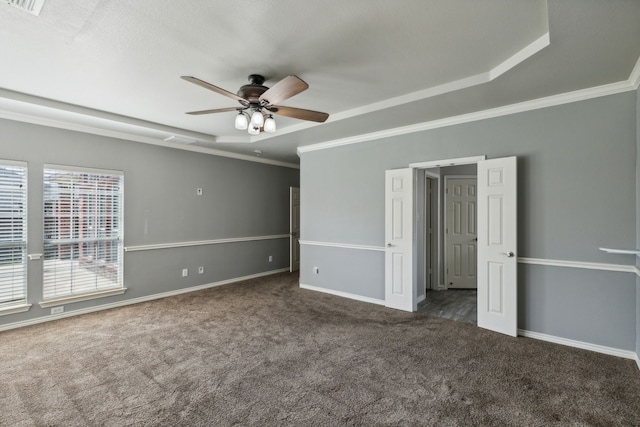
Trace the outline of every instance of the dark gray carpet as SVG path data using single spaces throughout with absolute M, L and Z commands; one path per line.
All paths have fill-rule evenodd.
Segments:
M 631 425 L 640 423 L 640 372 L 633 361 L 524 338 L 510 338 L 463 323 L 398 311 L 297 288 L 297 275 L 284 274 L 0 333 L 0 425 L 120 426 L 125 425 L 218 425 L 508 425 L 531 426 L 564 425 Z

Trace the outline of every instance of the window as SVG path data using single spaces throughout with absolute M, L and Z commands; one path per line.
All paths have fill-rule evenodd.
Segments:
M 44 166 L 44 260 L 43 297 L 45 301 L 54 299 L 103 294 L 106 290 L 123 289 L 122 257 L 123 247 L 122 231 L 123 175 L 119 172 L 52 166 Z
M 27 249 L 27 165 L 23 163 L 0 160 L 0 309 L 6 309 L 16 306 L 26 304 L 27 265 L 26 261 Z

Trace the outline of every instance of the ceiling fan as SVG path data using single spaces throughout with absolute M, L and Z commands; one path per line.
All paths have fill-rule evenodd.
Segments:
M 262 75 L 252 74 L 248 76 L 249 83 L 242 86 L 235 95 L 230 92 L 192 76 L 181 76 L 182 79 L 238 101 L 241 106 L 188 112 L 187 114 L 196 115 L 235 111 L 239 112 L 235 121 L 235 127 L 242 130 L 247 129 L 250 134 L 257 135 L 263 130 L 267 132 L 275 132 L 276 128 L 275 121 L 271 113 L 298 119 L 322 123 L 328 119 L 329 114 L 311 110 L 275 105 L 305 90 L 309 87 L 307 83 L 295 75 L 288 76 L 276 83 L 273 87 L 269 88 L 263 85 L 265 79 Z M 250 118 L 246 110 L 252 113 Z

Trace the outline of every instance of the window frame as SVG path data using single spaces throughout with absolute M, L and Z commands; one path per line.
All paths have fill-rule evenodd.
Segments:
M 28 303 L 28 205 L 29 201 L 28 176 L 29 170 L 27 162 L 4 159 L 0 159 L 0 168 L 12 168 L 21 169 L 22 179 L 21 185 L 22 187 L 22 193 L 21 197 L 22 203 L 22 223 L 20 224 L 22 240 L 17 246 L 21 248 L 22 256 L 21 266 L 23 271 L 21 275 L 22 281 L 22 293 L 21 298 L 0 302 L 0 316 L 28 311 L 32 305 Z M 16 247 L 15 241 L 11 241 L 5 247 L 12 248 Z M 0 245 L 0 259 L 2 256 L 1 252 L 3 248 Z M 14 216 L 9 216 L 13 223 Z M 13 225 L 10 232 L 13 236 Z M 12 283 L 11 288 L 15 287 Z
M 124 286 L 124 177 L 123 171 L 52 164 L 44 164 L 42 180 L 43 184 L 42 206 L 43 216 L 43 270 L 42 301 L 38 304 L 43 308 L 109 296 L 122 294 L 127 290 Z M 117 236 L 108 238 L 92 237 L 72 237 L 63 239 L 47 238 L 47 216 L 49 193 L 46 187 L 51 184 L 48 178 L 49 171 L 53 173 L 69 174 L 72 178 L 73 185 L 81 175 L 90 175 L 93 180 L 97 176 L 105 176 L 118 179 L 117 197 L 116 201 L 117 207 L 109 217 L 111 221 L 117 225 Z M 70 288 L 70 293 L 47 295 L 48 287 L 52 286 L 46 278 L 44 265 L 47 261 L 47 246 L 64 244 L 77 249 L 77 245 L 103 243 L 108 241 L 116 244 L 116 261 L 108 265 L 116 265 L 115 280 L 117 285 L 105 287 L 96 285 L 94 289 L 74 292 L 72 283 L 67 284 Z M 73 186 L 64 193 L 69 199 L 69 218 L 71 230 L 79 230 L 77 222 L 76 213 L 79 209 L 77 196 L 81 192 Z M 98 212 L 88 218 L 93 220 L 104 217 L 104 205 L 99 201 L 95 203 L 99 208 Z M 92 190 L 85 194 L 95 197 L 102 197 L 97 190 Z M 72 263 L 78 260 L 77 254 L 71 256 Z M 70 269 L 76 273 L 80 270 L 79 265 Z M 99 274 L 94 272 L 97 283 Z M 73 234 L 78 231 L 69 231 Z

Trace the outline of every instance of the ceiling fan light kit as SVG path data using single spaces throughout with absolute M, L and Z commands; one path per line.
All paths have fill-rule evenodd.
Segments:
M 181 76 L 182 79 L 238 101 L 242 106 L 234 107 L 187 112 L 191 115 L 198 115 L 232 111 L 238 111 L 234 125 L 237 130 L 247 130 L 250 135 L 257 135 L 262 131 L 269 133 L 276 133 L 276 123 L 272 113 L 298 119 L 322 123 L 328 119 L 329 114 L 311 110 L 275 105 L 277 103 L 287 99 L 307 89 L 309 85 L 298 77 L 293 75 L 286 77 L 278 82 L 271 88 L 263 86 L 265 79 L 262 75 L 253 74 L 248 77 L 249 84 L 243 85 L 236 94 L 230 92 L 192 76 Z
M 235 128 L 239 130 L 245 130 L 248 128 L 248 124 L 249 120 L 246 113 L 242 111 L 239 111 L 238 115 L 236 116 L 235 123 Z
M 261 110 L 260 109 L 256 109 L 253 113 L 251 117 L 251 123 L 253 127 L 261 128 L 264 124 L 264 118 Z
M 265 121 L 263 127 L 264 131 L 268 133 L 272 133 L 276 132 L 276 123 L 272 115 L 270 113 L 269 115 Z

